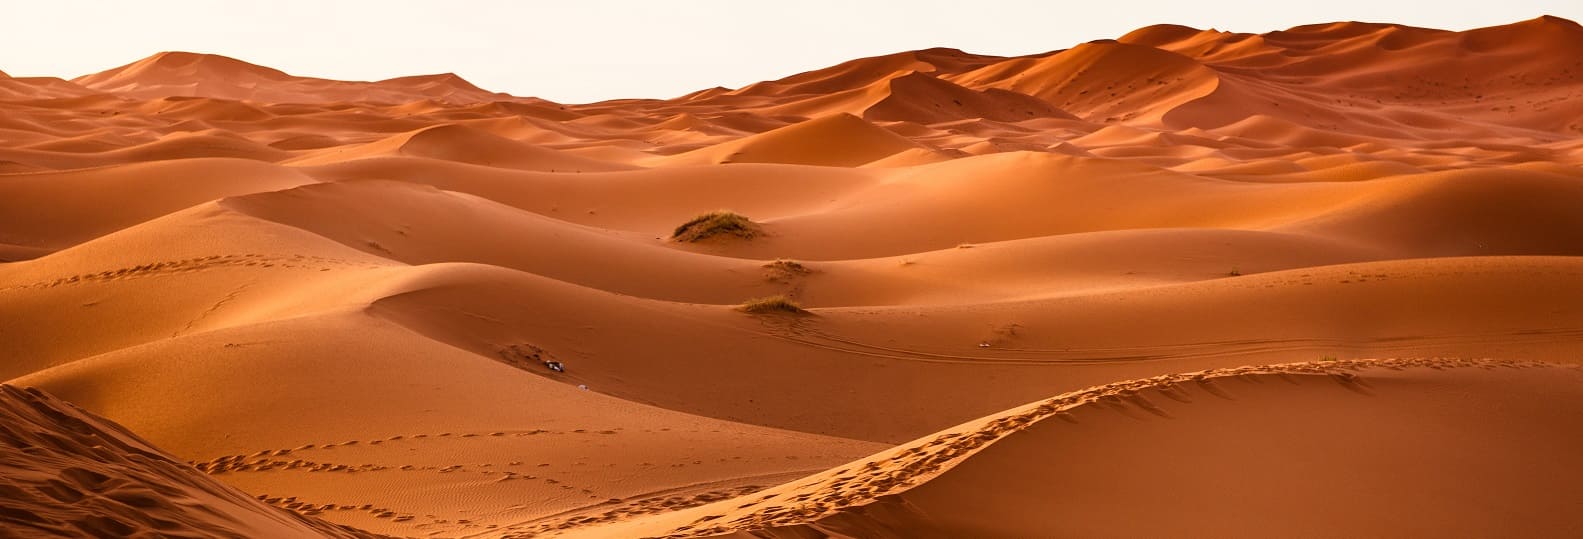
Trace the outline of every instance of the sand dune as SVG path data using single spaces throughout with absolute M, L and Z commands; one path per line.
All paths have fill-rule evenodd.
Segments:
M 77 98 L 94 93 L 90 90 L 61 79 L 49 77 L 34 77 L 14 78 L 7 76 L 0 76 L 0 99 L 22 102 Z
M 1198 98 L 1215 89 L 1218 81 L 1213 71 L 1173 53 L 1150 47 L 1135 46 L 1117 42 L 1093 42 L 1042 58 L 1035 57 L 1002 62 L 949 78 L 971 88 L 995 88 L 1023 93 L 1042 99 L 1089 120 L 1106 122 L 1118 120 L 1146 122 L 1159 121 L 1157 116 L 1185 102 Z
M 1017 121 L 1038 117 L 1077 119 L 1046 101 L 1026 95 L 994 88 L 976 92 L 918 72 L 889 80 L 889 94 L 864 111 L 864 117 L 873 120 L 891 120 L 930 123 L 960 119 L 979 118 L 1008 121 Z
M 299 172 L 244 160 L 217 158 L 199 158 L 147 163 L 136 163 L 92 169 L 5 176 L 0 183 L 0 221 L 6 243 L 53 249 L 64 248 L 184 208 L 228 195 L 284 189 L 315 181 Z
M 292 160 L 290 164 L 300 166 L 334 163 L 363 158 L 385 156 L 409 156 L 503 168 L 542 171 L 594 172 L 627 169 L 631 167 L 583 157 L 516 141 L 461 125 L 441 125 L 398 135 L 350 149 L 338 147 Z
M 722 144 L 664 159 L 661 163 L 672 166 L 680 165 L 742 163 L 781 163 L 826 166 L 858 166 L 911 149 L 918 148 L 918 144 L 850 114 L 841 113 L 822 117 Z
M 1252 35 L 1163 24 L 1067 49 L 1009 58 L 937 48 L 872 57 L 737 88 L 708 88 L 679 97 L 568 105 L 487 91 L 451 73 L 362 82 L 303 77 L 221 56 L 170 52 L 71 80 L 0 75 L 0 376 L 3 535 L 564 537 L 1563 536 L 1579 534 L 1576 447 L 1583 326 L 1583 99 L 1583 27 L 1559 18 L 1457 32 L 1350 21 Z
M 1564 506 L 1579 494 L 1576 455 L 1551 441 L 1570 434 L 1583 418 L 1571 408 L 1583 386 L 1580 370 L 1550 365 L 1441 360 L 1390 360 L 1298 364 L 1208 371 L 1117 383 L 1063 395 L 980 419 L 754 496 L 623 523 L 555 536 L 746 537 L 1027 537 L 1051 534 L 1111 537 L 1150 535 L 1230 536 L 1285 535 L 1568 535 L 1580 529 Z M 1517 463 L 1496 456 L 1525 453 Z
M 468 104 L 500 100 L 511 100 L 509 96 L 483 91 L 455 74 L 402 77 L 371 83 L 336 81 L 289 75 L 281 71 L 222 56 L 184 52 L 162 52 L 120 67 L 76 78 L 71 82 L 97 91 L 143 99 L 176 96 L 190 96 L 242 101 L 281 103 L 327 103 L 341 101 L 381 103 L 401 103 L 418 99 L 432 99 L 449 103 Z
M 4 470 L 5 501 L 0 501 L 0 521 L 9 533 L 31 536 L 128 536 L 205 537 L 228 536 L 323 537 L 373 537 L 367 533 L 340 527 L 274 507 L 215 480 L 161 451 L 117 425 L 36 390 L 24 390 L 0 385 L 0 469 Z

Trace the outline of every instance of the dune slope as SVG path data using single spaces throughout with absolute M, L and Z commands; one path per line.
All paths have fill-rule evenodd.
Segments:
M 1405 535 L 1468 537 L 1507 534 L 1561 536 L 1583 530 L 1583 521 L 1564 507 L 1580 494 L 1577 456 L 1558 440 L 1575 435 L 1583 417 L 1572 405 L 1583 392 L 1583 370 L 1555 365 L 1425 359 L 1343 361 L 1215 370 L 1109 384 L 1063 395 L 986 417 L 763 493 L 641 520 L 562 535 L 566 537 L 623 535 L 665 537 L 1023 537 L 1053 535 L 1120 537 L 1169 535 L 1203 537 Z
M 0 521 L 7 531 L 34 537 L 132 536 L 195 537 L 378 537 L 372 534 L 330 524 L 270 506 L 238 490 L 207 477 L 189 465 L 174 458 L 117 425 L 39 391 L 0 384 L 0 476 L 0 486 L 7 494 L 0 502 Z

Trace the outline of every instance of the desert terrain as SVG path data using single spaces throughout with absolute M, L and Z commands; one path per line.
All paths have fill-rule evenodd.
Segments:
M 1583 27 L 1545 17 L 1462 32 L 1344 21 L 1253 35 L 1162 25 L 1038 55 L 1003 58 L 935 48 L 867 58 L 733 89 L 575 105 L 491 92 L 449 73 L 364 82 L 303 77 L 223 56 L 171 51 L 75 79 L 0 76 L 0 493 L 0 536 L 463 537 L 1564 537 L 1583 529 L 1583 45 Z

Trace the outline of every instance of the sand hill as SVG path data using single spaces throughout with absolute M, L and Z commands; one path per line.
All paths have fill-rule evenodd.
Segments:
M 0 77 L 0 383 L 0 429 L 8 499 L 0 502 L 0 535 L 564 537 L 1571 536 L 1583 533 L 1577 460 L 1583 320 L 1583 27 L 1545 18 L 1461 32 L 1365 23 L 1318 24 L 1255 35 L 1164 25 L 1044 54 L 1007 58 L 937 48 L 862 59 L 739 88 L 708 88 L 681 97 L 569 105 L 484 91 L 449 73 L 360 83 L 299 76 L 221 56 L 172 52 L 74 79 Z
M 120 426 L 36 390 L 24 390 L 0 384 L 0 469 L 5 471 L 0 483 L 7 496 L 0 503 L 0 521 L 8 535 L 125 537 L 134 536 L 199 537 L 374 537 L 366 533 L 325 523 L 316 518 L 272 507 L 216 480 L 162 452 Z

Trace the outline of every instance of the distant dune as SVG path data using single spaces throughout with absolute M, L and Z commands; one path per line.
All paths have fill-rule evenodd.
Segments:
M 1583 427 L 1583 98 L 1583 26 L 1543 17 L 1461 32 L 1349 21 L 1253 35 L 1162 25 L 1049 53 L 1003 58 L 940 48 L 865 58 L 740 88 L 708 88 L 680 97 L 568 105 L 487 91 L 449 73 L 364 82 L 304 77 L 222 56 L 172 51 L 75 79 L 0 76 L 0 467 L 0 536 L 483 537 L 1561 537 L 1582 535 L 1579 436 Z

